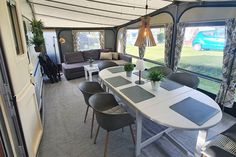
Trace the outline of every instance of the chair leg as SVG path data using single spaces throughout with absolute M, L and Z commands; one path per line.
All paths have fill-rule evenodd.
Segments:
M 109 131 L 107 131 L 105 143 L 104 156 L 105 157 L 107 157 L 107 150 L 109 137 Z
M 97 137 L 99 132 L 100 126 L 98 125 L 97 131 L 95 136 L 94 143 L 95 145 L 96 143 Z
M 133 126 L 129 125 L 131 134 L 132 136 L 133 143 L 135 144 L 135 139 L 132 127 Z
M 89 106 L 87 105 L 86 113 L 85 114 L 84 123 L 86 123 L 87 116 L 88 112 Z
M 94 121 L 94 117 L 95 113 L 93 109 L 92 121 L 91 125 L 91 129 L 90 138 L 92 138 L 93 130 Z

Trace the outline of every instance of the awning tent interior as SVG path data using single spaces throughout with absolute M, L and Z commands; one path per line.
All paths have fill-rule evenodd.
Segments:
M 129 22 L 130 21 L 137 19 L 146 14 L 145 6 L 146 4 L 146 0 L 128 0 L 130 1 L 124 0 L 72 0 L 68 1 L 62 0 L 30 0 L 35 14 L 37 19 L 41 19 L 44 23 L 45 27 L 60 27 L 87 28 L 110 27 L 120 26 Z M 148 0 L 147 2 L 149 7 L 147 11 L 148 14 L 167 6 L 171 4 L 177 0 Z M 182 2 L 198 2 L 201 0 L 186 0 Z M 204 0 L 207 1 L 216 1 L 216 0 Z M 222 1 L 226 1 L 224 0 L 218 0 L 216 2 Z

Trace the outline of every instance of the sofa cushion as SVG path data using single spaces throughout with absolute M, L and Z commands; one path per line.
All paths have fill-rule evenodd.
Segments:
M 122 66 L 128 63 L 129 63 L 129 62 L 122 60 L 111 60 L 117 64 L 117 65 Z
M 64 71 L 72 73 L 82 71 L 84 71 L 84 67 L 85 65 L 89 65 L 89 63 L 87 62 L 83 62 L 79 63 L 69 64 L 62 63 L 62 67 L 64 70 Z M 94 61 L 93 64 L 97 64 L 101 61 L 98 60 L 96 61 Z
M 84 58 L 82 53 L 80 52 L 73 52 L 75 53 L 70 53 L 64 54 L 64 61 L 66 64 L 70 64 L 84 62 Z
M 119 59 L 119 55 L 118 52 L 111 52 L 112 54 L 112 59 L 114 60 L 118 60 Z
M 91 57 L 91 59 L 98 60 L 100 55 L 100 52 L 97 50 L 91 50 L 87 51 L 84 51 L 82 52 L 84 57 L 85 61 L 88 61 Z
M 112 60 L 112 53 L 102 52 L 100 54 L 100 60 Z

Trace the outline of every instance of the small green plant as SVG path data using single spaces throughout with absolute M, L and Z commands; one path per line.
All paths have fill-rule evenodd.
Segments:
M 153 70 L 154 71 L 150 71 L 148 75 L 148 79 L 155 82 L 156 81 L 160 81 L 165 77 L 161 71 Z
M 128 63 L 124 65 L 124 70 L 129 72 L 134 70 L 134 64 L 130 63 Z

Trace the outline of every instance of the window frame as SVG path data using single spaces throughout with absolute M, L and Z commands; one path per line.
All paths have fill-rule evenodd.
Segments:
M 7 6 L 10 20 L 10 24 L 11 24 L 13 36 L 14 40 L 15 48 L 17 56 L 21 56 L 21 55 L 25 54 L 24 49 L 23 39 L 22 35 L 22 31 L 21 29 L 19 16 L 16 3 L 15 0 L 7 0 Z M 13 11 L 13 6 L 14 8 L 14 14 Z
M 103 47 L 105 48 L 106 43 L 105 42 L 105 30 L 74 30 L 75 32 L 76 37 L 77 35 L 77 33 L 86 32 L 90 32 L 88 33 L 92 32 L 96 32 L 100 33 L 103 32 L 104 40 Z M 80 50 L 82 49 L 79 50 L 76 48 L 77 51 L 88 51 L 86 50 Z M 100 44 L 99 42 L 100 46 L 101 44 L 100 38 L 99 40 Z M 100 47 L 99 49 L 103 49 L 104 48 Z M 93 50 L 95 49 L 90 49 Z M 90 50 L 89 48 L 88 50 Z
M 155 64 L 164 66 L 166 64 L 161 62 L 160 62 L 146 58 L 144 56 L 143 60 L 147 62 L 154 63 Z M 150 29 L 152 29 L 155 28 L 153 29 L 158 28 L 165 28 L 165 26 L 163 23 L 162 25 L 150 26 Z M 139 57 L 134 55 L 132 55 L 126 52 L 126 51 L 125 49 L 125 54 L 134 58 L 139 59 Z M 127 28 L 126 32 L 127 30 L 138 29 L 139 31 L 139 28 Z
M 197 22 L 187 22 L 185 28 L 190 27 L 197 27 L 212 26 L 226 26 L 226 25 L 225 21 L 221 20 L 219 21 L 207 21 L 203 22 L 205 21 Z M 193 74 L 197 75 L 199 77 L 207 80 L 212 81 L 216 83 L 221 83 L 222 81 L 223 80 L 218 78 L 212 77 L 207 75 L 192 71 L 188 70 L 178 67 L 177 66 L 177 71 L 187 72 Z M 198 88 L 201 90 L 215 95 L 216 94 L 209 92 L 211 91 L 207 91 L 203 89 Z

